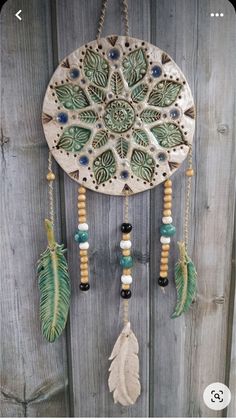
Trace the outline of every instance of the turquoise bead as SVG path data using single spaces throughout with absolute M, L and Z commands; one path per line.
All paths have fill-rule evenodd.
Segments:
M 131 268 L 133 265 L 133 260 L 131 256 L 122 256 L 120 260 L 120 265 L 124 268 Z
M 82 231 L 78 230 L 75 234 L 74 237 L 75 241 L 79 243 L 83 243 L 88 241 L 88 232 L 86 231 Z
M 173 236 L 176 232 L 176 227 L 171 224 L 162 224 L 160 228 L 160 233 L 162 236 L 169 237 Z

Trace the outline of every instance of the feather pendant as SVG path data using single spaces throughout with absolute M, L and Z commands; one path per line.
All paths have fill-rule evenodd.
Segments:
M 177 292 L 177 304 L 174 312 L 171 317 L 175 318 L 179 316 L 183 313 L 187 311 L 191 304 L 195 295 L 196 291 L 196 280 L 197 274 L 196 269 L 192 261 L 187 254 L 184 242 L 178 242 L 180 256 L 175 268 L 175 280 Z
M 57 244 L 54 237 L 53 225 L 50 220 L 45 219 L 45 225 L 48 241 L 48 246 L 44 252 L 41 255 L 37 265 L 37 270 L 40 295 L 40 314 L 42 334 L 49 342 L 54 342 L 61 334 L 66 324 L 69 309 L 70 295 L 70 284 L 68 272 L 68 267 L 66 259 L 64 255 L 65 252 L 64 245 Z
M 109 370 L 110 373 L 108 383 L 110 392 L 113 392 L 114 403 L 119 402 L 121 405 L 126 406 L 134 404 L 140 394 L 141 390 L 139 378 L 139 363 L 138 354 L 139 348 L 137 339 L 130 327 L 130 323 L 128 322 L 123 329 L 116 342 L 113 349 L 109 360 L 112 360 Z

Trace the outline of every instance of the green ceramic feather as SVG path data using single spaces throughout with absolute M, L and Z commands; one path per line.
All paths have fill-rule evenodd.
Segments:
M 64 253 L 66 251 L 63 244 L 61 245 L 57 244 L 54 237 L 53 225 L 50 220 L 45 219 L 45 225 L 48 242 L 48 246 L 45 251 L 41 254 L 37 267 L 40 295 L 40 315 L 42 332 L 44 337 L 50 342 L 54 342 L 61 334 L 65 327 L 67 319 L 70 299 L 70 285 L 67 262 Z
M 174 312 L 171 317 L 175 318 L 179 316 L 183 313 L 188 310 L 192 302 L 196 292 L 196 281 L 197 273 L 194 264 L 188 256 L 183 242 L 178 242 L 180 256 L 179 260 L 176 265 L 175 270 L 175 280 L 177 292 L 177 304 Z

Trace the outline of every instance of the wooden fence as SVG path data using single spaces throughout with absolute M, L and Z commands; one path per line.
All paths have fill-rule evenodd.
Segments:
M 192 215 L 191 254 L 198 269 L 198 293 L 196 301 L 189 313 L 175 320 L 170 319 L 176 296 L 172 270 L 170 276 L 171 282 L 164 296 L 157 284 L 159 260 L 159 228 L 161 217 L 161 187 L 130 198 L 130 215 L 133 226 L 133 245 L 135 261 L 133 295 L 130 314 L 133 327 L 140 344 L 142 394 L 134 406 L 126 408 L 114 404 L 107 388 L 108 368 L 108 356 L 121 327 L 120 272 L 118 262 L 120 233 L 118 227 L 122 219 L 122 199 L 88 192 L 91 257 L 91 290 L 84 294 L 79 291 L 79 267 L 78 248 L 72 240 L 76 224 L 76 184 L 55 167 L 58 180 L 56 184 L 57 237 L 67 245 L 72 287 L 72 298 L 69 323 L 66 332 L 55 344 L 48 344 L 41 336 L 39 318 L 39 295 L 35 272 L 37 258 L 46 245 L 43 220 L 47 214 L 47 186 L 45 181 L 48 151 L 41 124 L 42 101 L 49 79 L 59 60 L 78 47 L 94 38 L 102 0 L 7 0 L 1 14 L 1 245 L 1 416 L 24 416 L 149 417 L 234 416 L 236 412 L 236 319 L 234 311 L 234 288 L 233 248 L 235 181 L 235 71 L 236 65 L 235 42 L 235 15 L 233 7 L 228 0 L 129 0 L 129 13 L 131 36 L 147 40 L 167 51 L 185 73 L 193 92 L 197 110 L 197 127 L 195 136 L 194 161 L 196 172 L 193 191 Z M 232 400 L 227 410 L 216 413 L 205 406 L 202 396 L 205 386 L 218 380 L 231 386 Z M 183 216 L 184 180 L 184 167 L 174 175 L 174 221 L 180 238 Z M 103 34 L 122 32 L 118 0 L 110 0 Z M 177 255 L 176 243 L 171 254 L 170 265 L 174 265 Z M 223 11 L 224 17 L 212 18 L 209 13 Z M 22 8 L 22 21 L 16 20 L 15 13 Z

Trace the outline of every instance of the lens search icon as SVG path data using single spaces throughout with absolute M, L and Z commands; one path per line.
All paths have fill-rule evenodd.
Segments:
M 229 389 L 226 385 L 222 383 L 217 382 L 209 385 L 208 385 L 204 391 L 203 396 L 204 402 L 208 408 L 209 408 L 216 411 L 224 410 L 223 409 L 228 406 L 231 400 L 231 393 Z

